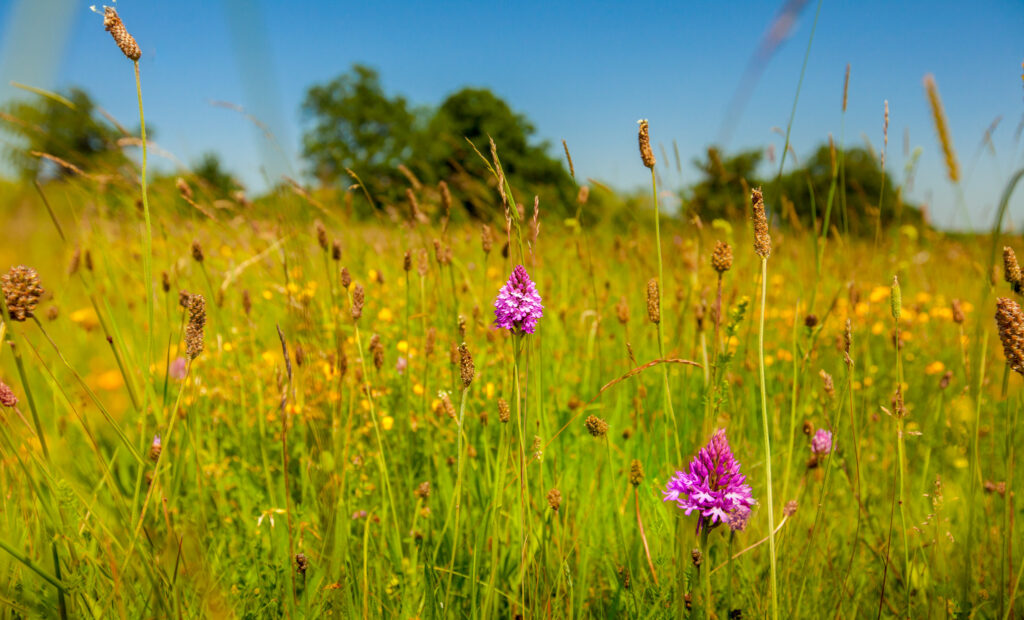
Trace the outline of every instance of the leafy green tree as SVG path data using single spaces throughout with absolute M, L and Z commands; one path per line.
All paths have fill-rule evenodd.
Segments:
M 486 164 L 474 150 L 490 158 L 489 140 L 493 139 L 497 147 L 502 168 L 514 191 L 522 193 L 518 200 L 529 202 L 533 195 L 539 195 L 543 205 L 557 212 L 574 211 L 575 191 L 572 180 L 562 163 L 549 154 L 550 144 L 534 140 L 536 129 L 524 115 L 514 112 L 506 102 L 487 89 L 464 88 L 448 96 L 433 115 L 428 130 L 431 140 L 425 142 L 423 149 L 423 174 L 435 171 L 458 192 L 469 212 L 478 215 L 493 203 L 493 192 L 480 192 L 479 183 L 491 184 L 492 180 Z
M 695 160 L 693 165 L 701 171 L 701 179 L 689 188 L 685 204 L 687 209 L 696 214 L 703 220 L 709 221 L 716 218 L 735 219 L 744 217 L 748 204 L 747 189 L 758 186 L 761 182 L 756 171 L 762 160 L 763 154 L 761 150 L 749 150 L 725 157 L 714 147 L 710 147 L 704 160 Z
M 108 122 L 97 117 L 98 108 L 87 93 L 77 88 L 72 88 L 60 97 L 41 97 L 29 100 L 18 100 L 8 105 L 0 116 L 0 125 L 8 131 L 12 139 L 5 141 L 5 155 L 21 178 L 60 178 L 72 173 L 66 168 L 31 153 L 43 153 L 57 157 L 87 172 L 107 171 L 118 168 L 128 161 L 117 141 L 124 135 Z
M 204 190 L 210 193 L 215 197 L 225 197 L 241 187 L 235 178 L 225 169 L 216 153 L 206 152 L 193 167 L 192 172 L 198 182 Z
M 402 180 L 396 167 L 413 156 L 416 139 L 415 116 L 402 96 L 390 97 L 384 92 L 377 71 L 358 63 L 348 72 L 325 84 L 314 85 L 308 90 L 302 107 L 303 113 L 310 125 L 303 137 L 304 155 L 312 166 L 312 173 L 324 184 L 336 183 L 346 176 L 346 167 L 354 170 L 374 194 L 397 195 Z
M 899 216 L 901 223 L 920 224 L 923 220 L 919 207 L 903 201 L 894 177 L 886 172 L 884 194 L 882 192 L 882 172 L 879 159 L 865 148 L 853 148 L 845 150 L 845 157 L 837 153 L 836 166 L 842 158 L 845 183 L 845 210 L 842 205 L 842 178 L 837 177 L 835 195 L 832 202 L 829 226 L 845 231 L 847 226 L 850 233 L 857 235 L 873 235 L 879 213 L 878 208 L 880 196 L 882 200 L 881 223 L 883 228 L 896 223 Z M 797 169 L 784 175 L 780 180 L 778 194 L 791 200 L 795 214 L 804 226 L 812 222 L 812 206 L 819 226 L 823 223 L 833 176 L 833 157 L 829 145 L 822 145 Z

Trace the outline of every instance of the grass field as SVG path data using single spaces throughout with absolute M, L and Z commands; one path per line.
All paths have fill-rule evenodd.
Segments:
M 484 186 L 495 200 L 483 223 L 453 212 L 445 191 L 410 180 L 408 212 L 352 205 L 373 200 L 355 174 L 347 193 L 295 189 L 265 197 L 256 208 L 241 196 L 209 202 L 182 180 L 176 190 L 148 188 L 145 150 L 138 169 L 103 176 L 54 161 L 71 173 L 48 185 L 0 185 L 0 273 L 4 273 L 0 342 L 0 617 L 395 617 L 1012 618 L 1024 612 L 1019 590 L 1024 561 L 1015 495 L 1016 424 L 1024 397 L 1024 313 L 1017 304 L 1024 280 L 1011 248 L 1024 249 L 1022 239 L 1001 232 L 1006 204 L 1022 174 L 1011 177 L 991 233 L 971 236 L 904 224 L 859 239 L 823 222 L 800 232 L 781 220 L 776 183 L 736 196 L 751 207 L 747 220 L 702 222 L 659 214 L 657 197 L 610 223 L 579 194 L 576 219 L 548 216 L 502 176 L 499 145 L 492 144 Z M 846 203 L 836 163 L 825 214 Z M 655 168 L 644 122 L 634 165 Z M 113 26 L 114 40 L 136 61 L 138 46 Z M 941 105 L 932 89 L 941 143 Z
M 818 271 L 814 236 L 773 232 L 764 309 L 764 369 L 774 502 L 768 506 L 759 378 L 760 261 L 749 229 L 662 222 L 664 283 L 659 308 L 665 354 L 648 314 L 647 282 L 658 273 L 653 226 L 576 232 L 540 217 L 540 230 L 512 214 L 511 243 L 494 231 L 487 252 L 478 227 L 400 222 L 357 223 L 330 207 L 314 225 L 308 210 L 273 221 L 253 221 L 240 212 L 165 218 L 175 207 L 154 200 L 154 322 L 148 330 L 142 214 L 86 200 L 89 186 L 54 191 L 52 220 L 38 195 L 29 195 L 5 229 L 22 231 L 0 249 L 0 260 L 34 267 L 46 292 L 27 321 L 5 321 L 0 376 L 19 401 L 3 410 L 0 601 L 10 616 L 389 616 L 668 616 L 690 612 L 758 617 L 772 614 L 767 511 L 774 508 L 778 617 L 942 616 L 972 608 L 977 618 L 1009 615 L 1023 564 L 1014 554 L 1013 431 L 1022 393 L 1019 378 L 1007 370 L 994 319 L 996 295 L 1011 296 L 1008 284 L 990 281 L 990 239 L 896 230 L 883 244 L 831 238 Z M 723 428 L 757 501 L 744 530 L 711 527 L 696 567 L 697 518 L 662 500 L 664 488 L 718 428 Z M 493 301 L 515 264 L 524 264 L 545 304 L 533 335 L 494 328 Z M 716 239 L 731 243 L 735 261 L 722 275 L 721 325 L 714 320 L 718 277 L 709 260 Z M 197 333 L 178 291 L 205 296 L 205 329 Z M 811 428 L 833 432 L 832 454 L 812 456 Z M 901 294 L 897 352 L 891 286 L 896 274 Z M 461 373 L 459 343 L 472 355 L 472 376 Z M 191 362 L 185 343 L 198 339 L 205 347 Z M 853 332 L 847 365 L 844 335 L 848 319 Z M 899 375 L 903 405 L 893 405 Z M 357 321 L 351 307 L 366 298 Z

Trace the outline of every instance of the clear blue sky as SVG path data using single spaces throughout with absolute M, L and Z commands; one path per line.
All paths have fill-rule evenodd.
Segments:
M 567 3 L 563 2 L 380 2 L 225 0 L 219 2 L 122 0 L 115 5 L 143 50 L 141 66 L 148 122 L 157 128 L 156 142 L 188 163 L 207 150 L 220 152 L 229 169 L 255 188 L 262 186 L 260 168 L 275 166 L 274 151 L 239 113 L 209 105 L 212 99 L 238 103 L 273 127 L 295 174 L 300 172 L 301 101 L 308 85 L 330 79 L 359 61 L 378 68 L 388 92 L 404 94 L 414 104 L 436 104 L 462 86 L 488 86 L 534 122 L 542 139 L 569 142 L 578 175 L 595 178 L 621 188 L 639 187 L 647 178 L 636 152 L 636 119 L 649 117 L 653 140 L 668 146 L 676 139 L 685 163 L 719 140 L 726 110 L 765 31 L 777 15 L 782 2 Z M 845 130 L 846 143 L 881 145 L 883 100 L 890 103 L 889 170 L 902 171 L 904 134 L 923 151 L 912 199 L 928 202 L 936 224 L 964 224 L 945 174 L 922 86 L 925 73 L 936 75 L 964 175 L 966 201 L 974 223 L 987 222 L 1007 176 L 1024 163 L 1024 148 L 1014 138 L 1024 114 L 1021 62 L 1024 58 L 1024 3 L 1016 0 L 971 3 L 824 0 L 791 139 L 799 158 L 832 133 L 839 139 L 843 74 L 847 63 L 853 68 Z M 130 126 L 137 124 L 131 64 L 118 51 L 87 3 L 74 0 L 0 0 L 0 100 L 20 92 L 6 86 L 11 79 L 45 88 L 85 87 L 103 107 Z M 811 0 L 755 85 L 748 104 L 733 128 L 730 148 L 774 145 L 780 153 L 783 137 L 772 130 L 787 123 L 818 1 Z M 994 134 L 995 154 L 978 153 L 984 131 L 999 115 L 1003 118 Z M 682 182 L 693 180 L 695 169 L 685 165 Z

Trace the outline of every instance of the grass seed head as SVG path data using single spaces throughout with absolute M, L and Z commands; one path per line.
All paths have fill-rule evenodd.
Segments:
M 199 356 L 204 350 L 204 343 L 205 337 L 204 332 L 206 321 L 205 298 L 200 294 L 189 295 L 188 308 L 189 317 L 185 333 L 185 337 L 186 351 L 189 359 L 193 360 Z
M 459 355 L 460 373 L 463 389 L 468 389 L 473 381 L 475 374 L 475 368 L 473 360 L 466 344 L 462 343 L 458 348 Z
M 644 478 L 644 471 L 641 462 L 637 459 L 632 459 L 630 467 L 629 481 L 632 486 L 637 487 L 641 484 Z
M 12 407 L 17 406 L 18 400 L 12 389 L 2 381 L 0 381 L 0 405 L 7 407 Z
M 353 319 L 357 321 L 361 318 L 365 301 L 365 296 L 363 287 L 359 284 L 356 284 L 353 290 L 352 294 L 351 315 Z
M 1003 250 L 1004 276 L 1004 280 L 1010 284 L 1013 291 L 1019 294 L 1024 283 L 1024 275 L 1021 270 L 1014 251 L 1011 247 L 1005 246 Z
M 770 256 L 772 247 L 761 188 L 758 188 L 751 191 L 751 199 L 753 210 L 754 238 L 754 247 L 755 251 L 762 259 L 766 259 Z
M 711 264 L 714 270 L 719 274 L 723 274 L 731 268 L 733 261 L 733 255 L 732 250 L 728 243 L 717 240 L 711 259 Z
M 593 415 L 589 415 L 585 421 L 585 426 L 587 430 L 593 437 L 597 438 L 604 437 L 607 433 L 609 429 L 609 426 L 607 422 Z
M 332 259 L 336 262 L 341 260 L 342 254 L 342 247 L 340 241 L 335 240 L 332 244 L 331 249 L 331 255 Z
M 962 307 L 962 303 L 960 299 L 953 299 L 951 302 L 951 309 L 952 319 L 956 324 L 961 325 L 964 323 L 965 315 Z
M 642 161 L 645 167 L 653 170 L 656 160 L 650 144 L 649 129 L 648 120 L 642 119 L 638 121 L 639 127 L 639 132 L 638 136 L 640 153 Z
M 1024 376 L 1024 313 L 1018 303 L 1008 298 L 1001 297 L 997 299 L 996 318 L 999 336 L 1002 344 L 1007 365 L 1014 371 Z
M 558 489 L 554 488 L 547 493 L 546 497 L 550 508 L 556 512 L 558 511 L 561 505 L 562 499 L 562 494 Z
M 193 241 L 191 248 L 191 254 L 194 260 L 199 263 L 204 263 L 205 256 L 202 247 L 198 241 Z
M 891 287 L 891 313 L 894 320 L 898 322 L 901 317 L 902 302 L 900 285 L 897 276 L 894 276 Z
M 648 317 L 651 322 L 656 324 L 660 323 L 660 298 L 657 278 L 651 278 L 647 285 L 647 307 Z
M 329 246 L 327 231 L 323 223 L 317 220 L 315 227 L 317 240 L 318 244 L 323 251 L 327 250 Z
M 110 32 L 115 42 L 127 58 L 133 61 L 138 61 L 141 56 L 141 51 L 135 40 L 125 27 L 115 8 L 106 6 L 104 8 L 104 27 L 106 31 Z

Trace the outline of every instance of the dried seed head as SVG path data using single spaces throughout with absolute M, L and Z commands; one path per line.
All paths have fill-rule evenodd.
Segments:
M 21 265 L 11 268 L 8 273 L 0 277 L 0 287 L 3 293 L 6 306 L 11 320 L 22 322 L 31 317 L 45 291 L 41 286 L 39 276 L 35 269 Z
M 127 58 L 133 61 L 138 61 L 141 56 L 141 51 L 134 38 L 129 34 L 117 12 L 113 7 L 104 6 L 104 27 L 106 31 L 110 32 L 115 42 Z
M 497 402 L 498 407 L 499 419 L 500 423 L 508 423 L 510 420 L 510 407 L 507 401 L 503 398 L 499 398 Z
M 629 481 L 632 486 L 637 487 L 641 484 L 644 478 L 644 471 L 641 462 L 637 459 L 632 459 L 630 467 Z
M 248 316 L 251 314 L 252 305 L 251 296 L 248 289 L 242 290 L 242 305 L 244 313 Z
M 649 320 L 656 324 L 660 323 L 660 298 L 657 278 L 653 278 L 649 280 L 647 287 L 647 308 Z
M 848 318 L 845 323 L 844 336 L 844 340 L 843 344 L 844 348 L 844 352 L 848 357 L 850 353 L 852 345 L 852 321 Z
M 561 505 L 562 500 L 562 496 L 561 492 L 557 489 L 551 489 L 546 495 L 548 503 L 551 509 L 557 512 Z
M 639 147 L 642 160 L 645 167 L 653 170 L 656 162 L 650 143 L 648 121 L 645 119 L 638 121 L 639 127 Z
M 369 346 L 373 359 L 374 365 L 377 371 L 381 370 L 384 364 L 384 359 L 385 351 L 378 334 L 372 334 Z
M 717 241 L 711 259 L 711 264 L 713 268 L 717 273 L 722 274 L 731 268 L 733 260 L 733 254 L 731 248 L 727 242 Z
M 1009 283 L 1014 292 L 1019 294 L 1024 283 L 1024 276 L 1019 265 L 1013 249 L 1007 246 L 1003 248 L 1004 276 L 1005 281 Z
M 702 332 L 704 327 L 704 320 L 707 313 L 707 300 L 703 298 L 695 304 L 694 313 L 694 317 L 698 333 Z
M 814 425 L 812 421 L 807 420 L 803 422 L 802 431 L 804 435 L 810 436 L 814 434 Z
M 891 313 L 894 320 L 898 322 L 901 317 L 901 292 L 898 278 L 894 275 L 891 287 Z
M 206 322 L 205 299 L 201 294 L 189 295 L 188 307 L 189 317 L 185 333 L 185 337 L 186 351 L 189 359 L 193 360 L 201 354 L 204 349 L 204 330 Z
M 446 182 L 442 180 L 438 184 L 444 214 L 442 222 L 442 234 L 446 234 L 450 219 L 452 203 L 452 197 L 448 186 Z
M 414 496 L 420 499 L 424 500 L 429 499 L 431 492 L 431 484 L 429 481 L 425 481 L 420 484 L 414 492 Z
M 798 502 L 795 500 L 790 500 L 785 504 L 783 514 L 787 517 L 791 517 L 796 514 L 798 507 Z
M 585 421 L 585 426 L 587 430 L 593 437 L 598 438 L 605 436 L 610 426 L 603 420 L 593 415 L 589 415 Z
M 462 343 L 458 348 L 459 354 L 460 372 L 463 388 L 468 389 L 474 379 L 475 371 L 474 362 L 466 344 Z
M 403 261 L 403 270 L 407 272 L 411 271 L 412 265 L 412 257 L 411 250 L 406 250 L 404 254 Z
M 703 561 L 703 555 L 700 549 L 694 547 L 691 551 L 691 560 L 694 567 L 700 567 Z
M 832 376 L 823 369 L 819 370 L 819 374 L 823 382 L 823 388 L 826 394 L 829 398 L 833 398 L 835 395 L 834 384 Z
M 812 329 L 818 325 L 818 317 L 813 313 L 805 316 L 804 323 L 806 328 Z
M 441 401 L 444 410 L 450 419 L 457 419 L 456 409 L 452 401 L 448 392 L 441 391 L 438 395 Z
M 924 84 L 929 101 L 932 115 L 944 156 L 948 178 L 954 183 L 958 183 L 960 179 L 960 172 L 946 118 L 944 112 L 941 99 L 933 76 L 929 74 L 924 77 Z
M 961 303 L 960 299 L 953 299 L 951 302 L 951 309 L 952 317 L 953 321 L 957 324 L 964 324 L 965 316 Z
M 327 250 L 329 246 L 327 231 L 323 223 L 318 221 L 317 221 L 315 226 L 316 230 L 316 235 L 318 244 L 323 251 Z
M 12 407 L 17 406 L 18 400 L 12 389 L 8 385 L 1 381 L 0 382 L 0 405 L 7 407 Z
M 78 271 L 80 266 L 81 260 L 81 249 L 76 249 L 73 254 L 69 266 L 68 271 L 69 275 L 75 275 Z
M 629 319 L 629 309 L 625 295 L 620 300 L 616 307 L 617 317 L 620 323 L 624 325 L 628 323 Z
M 356 284 L 352 292 L 351 315 L 354 320 L 361 318 L 365 301 L 363 285 Z
M 171 284 L 170 279 L 168 273 L 165 271 L 161 273 L 161 286 L 164 293 L 168 293 L 171 288 Z
M 195 261 L 200 263 L 204 262 L 204 253 L 201 246 L 198 241 L 193 241 L 191 248 L 191 252 L 192 256 Z
M 585 185 L 580 187 L 578 193 L 577 198 L 577 202 L 582 205 L 586 204 L 588 201 L 590 193 L 590 187 Z
M 489 254 L 491 252 L 493 245 L 493 229 L 487 224 L 482 224 L 481 229 L 481 242 L 482 248 L 485 254 Z
M 997 308 L 995 316 L 998 328 L 999 336 L 1002 343 L 1007 365 L 1016 372 L 1024 376 L 1024 313 L 1017 302 L 1007 298 L 997 298 Z
M 299 553 L 295 555 L 295 567 L 296 573 L 300 576 L 305 576 L 308 569 L 308 560 L 304 553 Z
M 94 267 L 92 256 L 90 250 L 86 249 L 84 253 L 84 261 L 85 267 L 87 271 L 92 272 Z
M 343 288 L 348 289 L 352 281 L 350 273 L 346 267 L 342 267 L 340 274 L 340 283 Z
M 178 177 L 175 182 L 176 189 L 178 190 L 180 195 L 187 201 L 192 202 L 194 196 L 193 191 L 185 179 L 181 177 Z
M 943 375 L 940 380 L 939 385 L 940 389 L 946 389 L 950 384 L 953 377 L 953 371 L 947 370 Z
M 761 188 L 752 190 L 751 197 L 753 212 L 754 234 L 754 247 L 755 251 L 762 259 L 766 259 L 770 256 L 772 247 Z
M 331 256 L 334 261 L 340 261 L 342 254 L 342 247 L 340 241 L 335 240 L 332 244 L 331 249 Z

